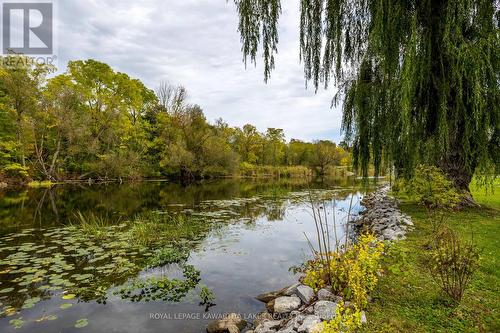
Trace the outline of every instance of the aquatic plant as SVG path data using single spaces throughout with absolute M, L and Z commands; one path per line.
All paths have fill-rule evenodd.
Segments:
M 188 252 L 182 249 L 173 248 L 169 247 L 164 247 L 155 251 L 153 256 L 147 261 L 147 267 L 150 268 L 164 266 L 169 264 L 183 262 L 187 260 L 189 256 Z
M 184 265 L 182 271 L 185 280 L 175 279 L 170 279 L 166 277 L 153 277 L 145 279 L 136 278 L 132 281 L 115 292 L 115 295 L 119 295 L 124 299 L 128 299 L 133 302 L 159 300 L 177 302 L 187 295 L 190 290 L 194 289 L 200 280 L 200 272 L 191 265 Z
M 209 308 L 215 305 L 215 296 L 214 292 L 204 285 L 200 286 L 200 291 L 199 295 L 201 302 L 200 300 L 200 305 L 206 306 L 205 307 L 205 311 L 208 311 Z
M 210 225 L 200 218 L 193 216 L 188 216 L 184 214 L 176 214 L 176 215 L 159 212 L 148 213 L 137 215 L 133 220 L 129 222 L 128 237 L 130 241 L 136 244 L 144 246 L 151 246 L 155 244 L 168 244 L 174 242 L 179 242 L 199 236 L 200 232 L 207 231 L 210 229 Z
M 112 221 L 107 217 L 97 215 L 92 212 L 84 215 L 81 211 L 77 211 L 74 215 L 75 222 L 71 222 L 70 226 L 80 229 L 84 234 L 91 235 L 98 239 L 103 239 L 107 237 L 107 227 L 114 224 L 115 221 Z

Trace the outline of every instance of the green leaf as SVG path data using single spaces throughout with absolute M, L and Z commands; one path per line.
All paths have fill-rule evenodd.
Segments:
M 24 321 L 22 320 L 22 316 L 21 318 L 13 319 L 9 321 L 9 324 L 12 325 L 15 329 L 19 329 L 20 328 L 24 325 Z
M 88 320 L 86 318 L 82 318 L 82 319 L 77 320 L 74 326 L 76 328 L 82 328 L 87 326 L 88 324 Z

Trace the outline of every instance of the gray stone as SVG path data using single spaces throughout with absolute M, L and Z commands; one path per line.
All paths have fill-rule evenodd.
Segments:
M 274 312 L 277 313 L 286 313 L 290 312 L 299 308 L 301 304 L 301 299 L 295 296 L 281 296 L 283 297 L 279 297 L 274 300 Z
M 303 311 L 305 314 L 313 314 L 314 312 L 314 308 L 311 304 L 311 306 L 305 308 Z
M 314 297 L 314 291 L 311 287 L 303 285 L 299 285 L 297 288 L 297 294 L 304 304 L 309 304 L 312 300 Z
M 321 323 L 321 318 L 315 315 L 310 315 L 306 317 L 305 317 L 302 324 L 300 326 L 297 330 L 300 333 L 311 333 L 317 324 Z
M 254 333 L 269 333 L 276 332 L 276 329 L 279 329 L 281 325 L 282 321 L 278 320 L 272 320 L 270 321 L 266 321 L 262 322 L 259 326 L 256 327 Z
M 258 314 L 257 315 L 253 323 L 254 327 L 256 327 L 266 321 L 270 321 L 273 320 L 273 316 L 270 313 L 266 312 L 262 312 Z
M 320 289 L 317 294 L 318 300 L 325 300 L 337 302 L 343 299 L 339 296 L 334 295 L 332 292 L 324 288 L 322 289 Z
M 323 320 L 330 320 L 334 318 L 336 314 L 336 310 L 337 304 L 333 302 L 329 301 L 318 301 L 314 306 L 314 314 Z
M 290 328 L 290 326 L 293 330 L 297 330 L 299 326 L 303 323 L 303 321 L 305 318 L 305 316 L 301 314 L 295 316 L 286 324 L 286 328 Z
M 362 324 L 366 324 L 367 322 L 366 314 L 363 310 L 361 313 L 361 322 Z
M 237 313 L 232 313 L 222 319 L 218 320 L 212 322 L 207 325 L 207 333 L 239 333 L 247 325 L 246 321 L 242 319 Z
M 301 285 L 300 283 L 297 283 L 285 288 L 284 287 L 283 296 L 291 296 L 297 292 L 297 287 Z
M 254 333 L 276 333 L 276 330 L 270 329 L 265 327 L 261 325 L 256 328 L 255 327 Z
M 293 327 L 288 327 L 280 329 L 277 333 L 294 333 L 296 332 Z

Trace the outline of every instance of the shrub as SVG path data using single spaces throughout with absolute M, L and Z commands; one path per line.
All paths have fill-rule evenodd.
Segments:
M 16 179 L 23 180 L 28 180 L 29 178 L 29 168 L 27 167 L 23 167 L 21 164 L 17 163 L 12 163 L 5 165 L 3 168 L 3 173 L 4 173 L 6 177 Z
M 456 232 L 447 227 L 443 227 L 436 236 L 434 248 L 429 252 L 429 266 L 431 274 L 444 293 L 457 303 L 461 301 L 464 293 L 478 267 L 479 257 L 479 253 L 477 247 L 472 242 L 465 242 L 459 238 Z
M 450 180 L 448 180 L 441 170 L 434 166 L 420 165 L 415 168 L 414 176 L 409 181 L 399 180 L 393 188 L 394 192 L 406 194 L 420 205 L 424 206 L 428 211 L 443 210 L 449 210 L 454 208 L 460 203 L 460 197 Z
M 384 244 L 376 239 L 372 234 L 362 234 L 357 243 L 344 252 L 338 251 L 330 254 L 329 259 L 330 267 L 325 267 L 324 263 L 325 261 L 318 258 L 307 263 L 303 283 L 316 290 L 330 284 L 334 293 L 341 295 L 346 299 L 352 302 L 357 309 L 362 309 L 367 305 L 368 293 L 374 289 L 378 280 L 377 273 L 380 268 L 380 259 L 382 255 Z
M 350 333 L 355 332 L 361 327 L 362 323 L 362 315 L 359 309 L 348 308 L 342 303 L 338 303 L 336 309 L 336 313 L 335 317 L 331 320 L 327 322 L 322 322 L 318 327 L 313 330 L 314 333 Z

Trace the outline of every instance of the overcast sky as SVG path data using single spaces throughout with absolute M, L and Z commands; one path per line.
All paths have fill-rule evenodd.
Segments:
M 224 0 L 86 0 L 59 0 L 57 6 L 57 27 L 59 68 L 65 69 L 68 60 L 91 58 L 108 63 L 115 69 L 140 79 L 150 88 L 155 89 L 161 81 L 184 85 L 189 92 L 190 102 L 200 104 L 210 122 L 220 117 L 233 126 L 241 126 L 252 122 L 261 132 L 270 127 L 284 128 L 288 139 L 295 138 L 306 140 L 325 139 L 339 141 L 341 116 L 340 108 L 330 109 L 333 90 L 320 90 L 316 95 L 311 87 L 306 91 L 298 48 L 299 1 L 285 1 L 280 24 L 280 41 L 275 70 L 268 84 L 263 83 L 262 61 L 256 67 L 252 65 L 245 70 L 237 27 L 237 16 L 233 2 Z

